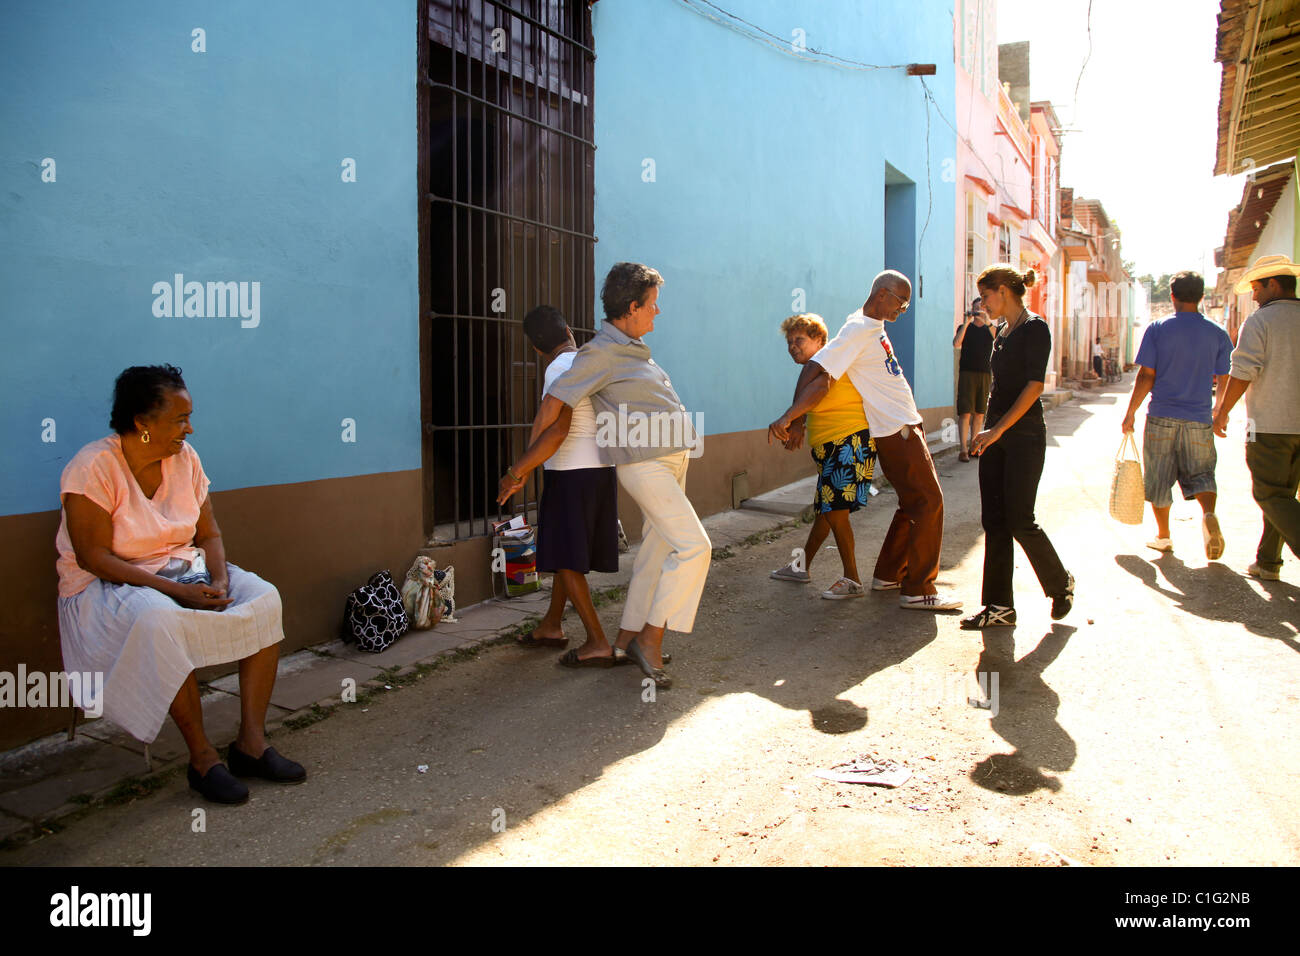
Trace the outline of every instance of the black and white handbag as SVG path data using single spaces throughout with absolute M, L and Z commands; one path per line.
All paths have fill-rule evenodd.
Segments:
M 375 653 L 383 651 L 409 629 L 409 621 L 402 602 L 401 594 L 388 571 L 384 570 L 372 575 L 367 584 L 350 593 L 346 602 L 340 638 L 345 642 L 356 642 L 360 650 Z

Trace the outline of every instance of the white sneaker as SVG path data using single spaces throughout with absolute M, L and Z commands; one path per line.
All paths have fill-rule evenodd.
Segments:
M 1147 547 L 1162 553 L 1172 553 L 1173 549 L 1171 538 L 1165 538 L 1157 537 L 1147 543 Z
M 1257 563 L 1253 563 L 1247 568 L 1247 573 L 1251 576 L 1261 580 L 1272 581 L 1276 581 L 1280 580 L 1280 572 L 1262 568 Z
M 882 591 L 894 589 L 899 589 L 901 586 L 901 581 L 888 581 L 873 577 L 871 588 L 874 591 Z
M 932 595 L 900 596 L 899 603 L 901 608 L 935 611 L 943 611 L 960 609 L 963 603 L 951 595 L 940 592 Z
M 846 577 L 841 577 L 827 590 L 821 593 L 822 598 L 834 600 L 862 597 L 864 593 L 863 585 Z
M 808 583 L 811 579 L 807 571 L 796 570 L 791 564 L 771 572 L 769 576 L 773 579 L 795 582 L 798 583 Z
M 1206 513 L 1203 518 L 1203 534 L 1207 559 L 1216 560 L 1222 557 L 1225 549 L 1225 542 L 1216 515 L 1212 513 Z

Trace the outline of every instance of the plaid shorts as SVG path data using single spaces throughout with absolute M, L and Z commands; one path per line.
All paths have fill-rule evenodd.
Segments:
M 1168 508 L 1173 504 L 1172 485 L 1176 479 L 1186 500 L 1201 493 L 1217 491 L 1214 472 L 1217 462 L 1217 454 L 1211 425 L 1182 419 L 1147 416 L 1143 434 L 1144 498 L 1155 507 Z

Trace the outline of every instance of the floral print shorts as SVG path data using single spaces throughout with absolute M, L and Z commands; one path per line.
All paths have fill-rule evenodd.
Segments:
M 876 447 L 867 428 L 838 441 L 823 443 L 813 448 L 811 453 L 820 470 L 814 498 L 814 508 L 819 514 L 835 510 L 846 510 L 853 512 L 868 503 L 877 454 Z

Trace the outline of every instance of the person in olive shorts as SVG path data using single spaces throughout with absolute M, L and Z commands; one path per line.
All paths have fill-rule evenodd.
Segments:
M 960 423 L 960 444 L 959 461 L 969 462 L 969 439 L 982 430 L 992 379 L 990 360 L 994 342 L 993 331 L 988 322 L 981 298 L 977 297 L 965 314 L 954 340 L 954 348 L 960 349 L 957 395 L 957 411 Z

